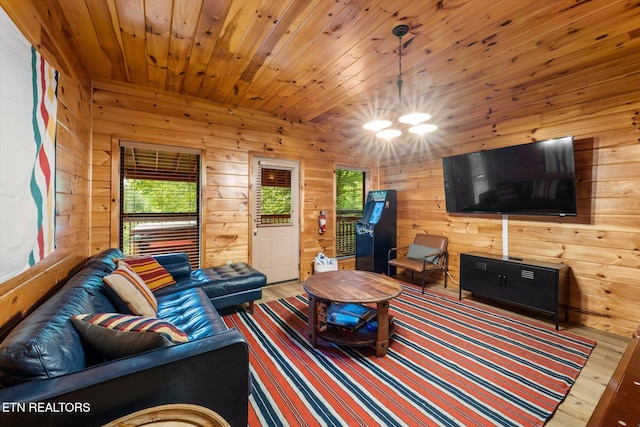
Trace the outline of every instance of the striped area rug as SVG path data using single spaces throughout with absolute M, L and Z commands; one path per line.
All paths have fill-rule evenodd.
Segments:
M 321 425 L 334 426 L 448 426 L 471 425 L 527 426 L 544 425 L 567 394 L 594 347 L 595 342 L 539 324 L 487 309 L 470 302 L 427 290 L 423 296 L 416 287 L 404 286 L 402 294 L 391 302 L 390 314 L 395 317 L 395 331 L 386 357 L 376 358 L 372 347 L 349 348 L 336 346 L 320 339 L 316 348 L 309 346 L 307 325 L 308 303 L 307 294 L 256 305 L 253 316 L 242 311 L 225 317 L 227 324 L 240 330 L 249 341 L 253 392 L 250 399 L 249 426 Z

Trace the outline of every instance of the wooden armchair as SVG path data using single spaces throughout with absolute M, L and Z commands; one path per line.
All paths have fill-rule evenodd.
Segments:
M 422 275 L 422 293 L 424 293 L 425 285 L 425 274 L 440 271 L 444 272 L 444 284 L 445 288 L 447 284 L 448 260 L 448 238 L 444 236 L 431 235 L 427 234 L 417 234 L 412 245 L 392 248 L 388 252 L 388 275 L 391 276 L 391 267 L 398 267 L 407 269 L 412 271 L 412 278 L 414 272 L 420 272 Z

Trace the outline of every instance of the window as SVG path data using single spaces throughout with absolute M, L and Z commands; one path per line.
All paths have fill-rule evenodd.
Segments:
M 120 246 L 126 255 L 141 255 L 180 252 L 186 252 L 193 268 L 200 266 L 200 154 L 192 152 L 170 151 L 170 149 L 136 145 L 129 146 L 123 145 L 121 149 L 120 183 L 121 187 L 120 210 Z
M 350 256 L 355 255 L 355 224 L 362 218 L 365 198 L 365 172 L 360 170 L 350 169 L 336 169 L 336 256 Z
M 267 225 L 274 225 L 291 224 L 292 218 L 292 191 L 291 187 L 292 177 L 292 173 L 291 169 L 274 167 L 261 165 L 257 185 L 257 220 L 258 226 Z

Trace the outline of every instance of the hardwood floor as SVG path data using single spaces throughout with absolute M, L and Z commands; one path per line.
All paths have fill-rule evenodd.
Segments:
M 571 324 L 561 324 L 560 328 L 578 335 L 595 340 L 597 344 L 568 395 L 558 408 L 546 426 L 555 427 L 576 427 L 585 426 L 624 352 L 630 339 L 583 326 Z M 266 302 L 303 293 L 302 283 L 297 282 L 282 283 L 263 288 L 263 297 L 259 302 Z M 553 327 L 554 323 L 552 318 L 539 317 L 534 314 L 503 309 L 493 304 L 484 304 L 494 309 L 504 311 L 523 317 L 534 318 Z M 441 285 L 435 284 L 428 286 L 431 290 L 458 296 L 457 289 L 445 288 Z M 473 300 L 482 304 L 480 300 Z

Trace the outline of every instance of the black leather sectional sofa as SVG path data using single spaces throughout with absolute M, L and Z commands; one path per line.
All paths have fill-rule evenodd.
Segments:
M 227 327 L 211 301 L 217 301 L 221 306 L 248 301 L 257 295 L 261 274 L 252 269 L 235 275 L 237 286 L 233 283 L 234 273 L 219 278 L 223 287 L 214 287 L 212 280 L 191 280 L 191 267 L 180 260 L 187 256 L 164 256 L 165 268 L 176 277 L 177 283 L 157 293 L 158 318 L 171 322 L 188 334 L 188 342 L 150 350 L 113 360 L 106 360 L 81 338 L 70 320 L 71 316 L 88 313 L 105 313 L 117 311 L 102 279 L 116 268 L 115 258 L 124 256 L 119 249 L 111 249 L 89 259 L 81 270 L 74 274 L 57 293 L 21 322 L 0 345 L 0 425 L 34 425 L 41 426 L 100 425 L 133 412 L 158 405 L 182 403 L 200 405 L 214 410 L 234 426 L 246 426 L 250 389 L 249 359 L 247 342 L 239 331 Z M 252 276 L 254 281 L 247 285 L 247 276 Z

